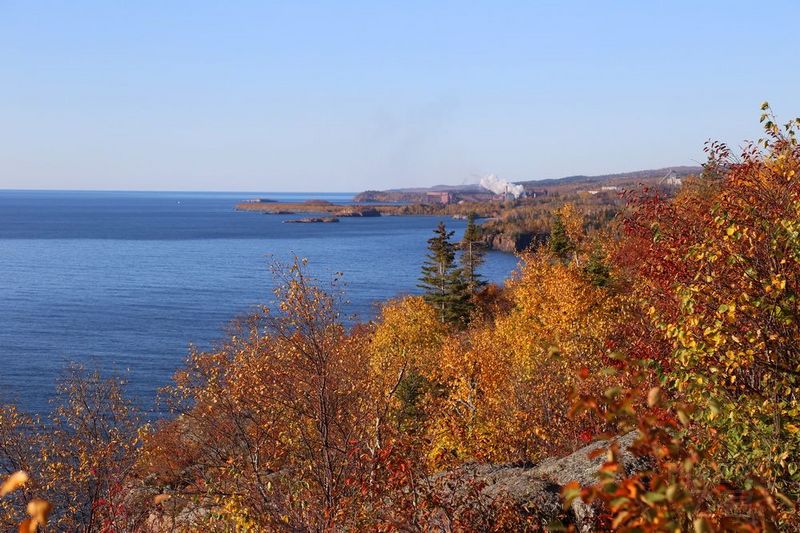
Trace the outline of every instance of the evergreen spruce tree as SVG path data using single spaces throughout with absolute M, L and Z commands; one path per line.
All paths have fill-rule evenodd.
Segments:
M 465 323 L 471 309 L 470 296 L 462 269 L 457 267 L 455 263 L 455 245 L 450 240 L 455 232 L 447 230 L 444 223 L 440 222 L 434 233 L 433 237 L 428 240 L 428 253 L 426 261 L 422 268 L 419 287 L 425 290 L 424 299 L 439 311 L 441 322 L 460 323 Z
M 419 287 L 425 290 L 424 299 L 439 311 L 441 322 L 445 321 L 448 304 L 449 288 L 449 281 L 454 265 L 455 254 L 453 245 L 450 240 L 454 232 L 447 230 L 444 223 L 440 222 L 432 238 L 428 239 L 428 253 L 426 262 L 422 267 Z
M 396 395 L 400 403 L 397 413 L 398 420 L 401 426 L 404 431 L 415 431 L 421 428 L 426 414 L 423 405 L 425 396 L 431 393 L 433 388 L 431 381 L 414 369 L 412 367 L 397 385 Z
M 559 257 L 563 259 L 567 258 L 568 254 L 572 249 L 573 245 L 568 235 L 562 217 L 556 213 L 551 229 L 549 241 L 549 245 L 552 252 Z
M 474 293 L 480 288 L 486 284 L 477 271 L 478 267 L 484 262 L 484 244 L 481 238 L 481 234 L 479 226 L 475 222 L 475 214 L 471 213 L 468 217 L 467 226 L 460 244 L 461 252 L 460 261 L 469 292 Z
M 448 305 L 446 311 L 445 321 L 463 326 L 468 323 L 471 312 L 474 306 L 472 298 L 472 292 L 464 272 L 463 268 L 454 268 L 450 274 Z
M 605 263 L 603 254 L 599 248 L 595 248 L 592 252 L 584 269 L 584 271 L 593 285 L 600 287 L 604 287 L 608 285 L 610 281 L 610 269 Z

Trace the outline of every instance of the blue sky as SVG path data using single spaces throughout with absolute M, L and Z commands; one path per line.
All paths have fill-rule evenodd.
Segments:
M 759 102 L 768 99 L 781 119 L 800 115 L 800 55 L 797 38 L 800 2 L 416 2 L 351 2 L 69 1 L 0 1 L 0 188 L 61 188 L 76 189 L 342 191 L 473 181 L 486 172 L 517 180 L 622 171 L 702 162 L 702 144 L 711 137 L 735 144 L 758 137 Z

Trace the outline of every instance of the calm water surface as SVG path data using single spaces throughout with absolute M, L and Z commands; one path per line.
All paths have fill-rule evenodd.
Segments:
M 345 311 L 367 320 L 375 315 L 375 303 L 402 294 L 415 293 L 420 264 L 424 259 L 426 243 L 439 217 L 342 218 L 339 224 L 282 224 L 292 216 L 234 212 L 233 205 L 254 195 L 288 202 L 320 197 L 335 202 L 349 202 L 350 194 L 196 193 L 0 191 L 0 402 L 16 402 L 27 411 L 46 412 L 57 379 L 70 361 L 122 375 L 130 382 L 128 391 L 144 408 L 151 408 L 158 388 L 164 386 L 184 360 L 190 343 L 203 347 L 222 337 L 228 321 L 271 299 L 272 280 L 268 267 L 272 261 L 289 262 L 294 255 L 308 258 L 313 275 L 326 281 L 337 271 L 344 272 L 348 301 Z M 491 252 L 482 270 L 487 279 L 501 282 L 516 266 L 515 256 Z M 460 238 L 465 222 L 446 219 L 447 224 Z

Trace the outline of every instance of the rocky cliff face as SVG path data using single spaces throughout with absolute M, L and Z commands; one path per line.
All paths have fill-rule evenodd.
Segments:
M 484 241 L 489 249 L 494 250 L 512 253 L 521 252 L 533 246 L 534 247 L 539 245 L 546 241 L 546 235 L 532 233 L 515 233 L 493 232 L 487 232 L 484 236 Z

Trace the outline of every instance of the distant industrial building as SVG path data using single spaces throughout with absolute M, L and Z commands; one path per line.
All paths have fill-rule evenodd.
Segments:
M 435 203 L 446 204 L 450 204 L 453 200 L 451 193 L 447 192 L 442 192 L 437 191 L 433 192 L 427 192 L 426 194 L 427 200 L 431 201 Z

